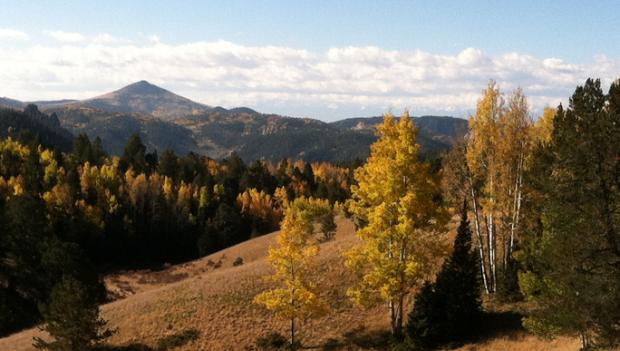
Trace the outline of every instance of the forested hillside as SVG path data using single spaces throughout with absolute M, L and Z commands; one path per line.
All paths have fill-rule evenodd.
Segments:
M 49 300 L 54 284 L 63 277 L 73 279 L 93 290 L 95 301 L 102 302 L 105 296 L 97 277 L 108 269 L 147 267 L 197 258 L 248 239 L 277 229 L 284 209 L 290 199 L 305 196 L 323 198 L 332 203 L 348 198 L 351 171 L 328 164 L 286 160 L 276 164 L 259 160 L 247 166 L 236 154 L 220 161 L 193 154 L 181 157 L 170 151 L 150 154 L 138 135 L 131 136 L 120 157 L 108 157 L 99 138 L 92 142 L 85 134 L 75 140 L 72 151 L 67 153 L 36 145 L 36 139 L 23 143 L 10 137 L 0 142 L 0 219 L 3 229 L 0 239 L 0 253 L 0 333 L 5 334 L 39 321 L 41 316 L 37 309 L 38 304 Z M 7 111 L 8 116 L 25 117 L 22 113 Z M 57 141 L 45 135 L 38 140 Z
M 48 148 L 56 148 L 62 151 L 70 151 L 73 140 L 73 135 L 61 126 L 57 116 L 53 114 L 51 116 L 40 112 L 35 105 L 29 105 L 22 111 L 0 107 L 0 137 L 3 138 L 11 137 L 20 139 L 27 142 L 39 143 Z

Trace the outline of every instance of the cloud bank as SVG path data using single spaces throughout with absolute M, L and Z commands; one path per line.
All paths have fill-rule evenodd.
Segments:
M 24 41 L 29 39 L 29 35 L 26 33 L 18 30 L 7 28 L 0 28 L 0 42 L 3 41 Z
M 477 100 L 490 79 L 495 79 L 506 93 L 519 86 L 523 87 L 535 114 L 547 105 L 553 106 L 567 99 L 576 86 L 589 77 L 601 77 L 605 86 L 620 76 L 620 60 L 601 56 L 594 57 L 589 63 L 575 64 L 555 57 L 543 58 L 516 52 L 493 56 L 480 49 L 469 48 L 453 55 L 435 54 L 419 50 L 408 51 L 388 50 L 378 47 L 336 47 L 320 52 L 277 46 L 245 46 L 226 41 L 167 44 L 155 36 L 143 36 L 139 42 L 116 38 L 108 34 L 92 36 L 60 31 L 44 32 L 53 40 L 25 46 L 12 44 L 21 35 L 0 29 L 0 95 L 25 100 L 91 97 L 139 80 L 145 79 L 185 96 L 210 105 L 254 107 L 266 112 L 331 119 L 350 116 L 379 114 L 390 109 L 399 112 L 406 107 L 416 114 L 450 114 L 464 117 L 475 110 Z

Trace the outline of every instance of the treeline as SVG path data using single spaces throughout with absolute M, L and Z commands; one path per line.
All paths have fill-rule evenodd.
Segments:
M 194 259 L 248 239 L 278 229 L 283 212 L 290 200 L 303 196 L 322 198 L 332 203 L 345 200 L 348 196 L 353 173 L 348 169 L 329 164 L 286 160 L 276 163 L 257 161 L 247 165 L 235 154 L 220 161 L 193 154 L 179 156 L 170 151 L 149 153 L 137 134 L 129 140 L 121 157 L 107 156 L 98 138 L 93 141 L 81 134 L 75 141 L 72 152 L 65 153 L 40 146 L 37 139 L 30 136 L 19 140 L 9 138 L 0 141 L 0 309 L 0 334 L 6 334 L 32 324 L 40 318 L 39 307 L 46 305 L 56 284 L 62 282 L 68 286 L 80 282 L 97 302 L 105 298 L 105 291 L 98 277 L 102 272 L 120 268 L 143 267 Z

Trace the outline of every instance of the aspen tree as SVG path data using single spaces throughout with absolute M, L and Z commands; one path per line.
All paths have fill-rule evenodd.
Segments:
M 448 214 L 436 201 L 439 190 L 439 178 L 430 174 L 429 166 L 418 159 L 420 145 L 416 142 L 417 130 L 407 112 L 397 123 L 391 115 L 386 115 L 383 123 L 378 128 L 379 140 L 371 146 L 371 154 L 366 164 L 354 172 L 358 185 L 352 187 L 352 198 L 348 203 L 349 211 L 367 225 L 356 232 L 362 242 L 346 254 L 346 263 L 360 278 L 359 283 L 348 290 L 348 295 L 357 303 L 365 305 L 375 302 L 385 302 L 388 306 L 392 332 L 396 336 L 402 336 L 404 302 L 408 294 L 426 280 L 443 252 L 442 240 L 438 234 L 443 232 Z
M 302 198 L 298 198 L 286 209 L 286 213 L 281 225 L 281 231 L 277 238 L 277 246 L 270 248 L 268 259 L 275 271 L 270 279 L 280 284 L 280 287 L 264 292 L 256 296 L 254 301 L 272 311 L 279 317 L 290 321 L 290 341 L 293 348 L 299 343 L 296 338 L 298 330 L 298 321 L 323 315 L 327 310 L 327 304 L 318 294 L 316 284 L 311 277 L 313 257 L 318 254 L 319 247 L 316 241 L 312 240 L 315 219 L 332 210 L 326 201 Z

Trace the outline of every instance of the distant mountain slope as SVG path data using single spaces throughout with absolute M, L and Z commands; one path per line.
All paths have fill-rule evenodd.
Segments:
M 5 138 L 9 137 L 18 138 L 24 133 L 29 133 L 33 136 L 38 138 L 42 144 L 46 147 L 56 148 L 62 151 L 67 151 L 71 150 L 73 141 L 73 135 L 68 131 L 62 128 L 56 115 L 47 115 L 42 113 L 33 105 L 28 105 L 24 111 L 20 111 L 15 109 L 0 108 L 0 138 Z
M 132 84 L 120 89 L 100 96 L 74 103 L 78 107 L 88 107 L 111 112 L 130 113 L 146 113 L 161 119 L 170 121 L 185 115 L 190 115 L 210 109 L 210 107 L 193 101 L 151 84 L 144 80 Z
M 0 107 L 16 109 L 21 109 L 27 105 L 24 102 L 4 97 L 0 98 Z
M 421 116 L 419 117 L 413 117 L 414 122 L 420 130 L 420 134 L 425 134 L 431 136 L 435 139 L 447 141 L 456 137 L 464 135 L 468 129 L 468 121 L 464 119 L 447 116 Z M 338 128 L 362 131 L 374 131 L 374 127 L 383 122 L 383 116 L 377 117 L 361 117 L 345 119 L 330 123 Z
M 312 161 L 343 161 L 367 158 L 370 146 L 376 139 L 373 127 L 363 130 L 340 128 L 332 124 L 309 118 L 296 118 L 262 114 L 252 111 L 237 112 L 233 110 L 218 109 L 174 121 L 191 131 L 202 152 L 216 158 L 223 157 L 235 150 L 246 161 L 263 158 L 276 161 L 285 158 L 297 158 Z M 451 145 L 447 138 L 437 138 L 423 130 L 418 138 L 424 152 L 447 150 Z
M 47 110 L 56 114 L 60 120 L 63 127 L 69 130 L 75 135 L 85 133 L 92 139 L 98 136 L 102 139 L 104 149 L 109 153 L 118 155 L 122 154 L 125 145 L 130 136 L 136 133 L 140 135 L 146 145 L 150 150 L 155 149 L 162 151 L 166 149 L 173 149 L 176 153 L 184 155 L 191 151 L 199 151 L 190 131 L 183 127 L 173 123 L 151 117 L 153 116 L 136 113 L 118 113 L 105 111 L 92 108 L 80 107 L 71 105 Z
M 89 99 L 78 101 L 73 100 L 37 101 L 43 111 L 56 114 L 62 126 L 74 134 L 85 133 L 92 138 L 101 137 L 105 150 L 113 154 L 121 154 L 127 141 L 132 134 L 139 133 L 148 148 L 160 150 L 171 149 L 181 155 L 192 151 L 215 158 L 225 157 L 234 151 L 247 161 L 264 158 L 276 161 L 285 158 L 304 159 L 308 161 L 347 161 L 366 158 L 369 153 L 370 146 L 376 139 L 374 131 L 377 124 L 382 122 L 383 117 L 351 118 L 331 123 L 326 123 L 312 118 L 296 118 L 258 112 L 246 107 L 227 109 L 220 107 L 212 107 L 192 101 L 144 81 L 140 81 L 115 91 Z M 454 139 L 467 131 L 467 120 L 449 117 L 425 116 L 414 119 L 420 130 L 418 140 L 424 153 L 436 153 L 450 148 Z M 8 99 L 0 99 L 0 105 L 23 107 L 28 103 Z

